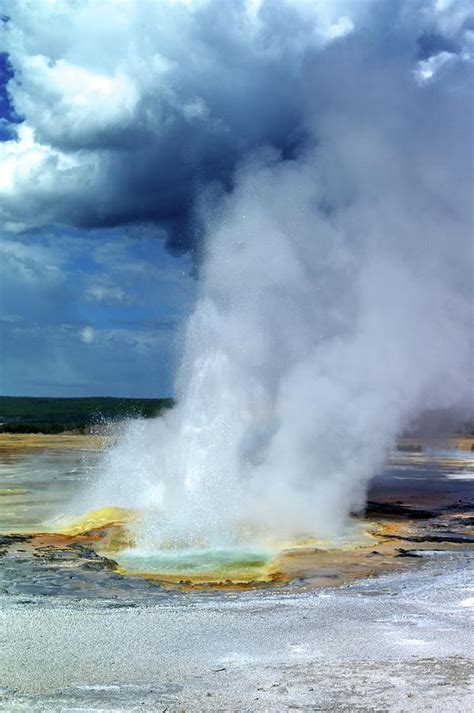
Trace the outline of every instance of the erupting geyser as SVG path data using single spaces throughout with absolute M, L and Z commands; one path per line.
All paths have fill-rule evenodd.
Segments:
M 250 160 L 238 173 L 233 194 L 224 198 L 208 223 L 207 252 L 201 269 L 199 299 L 187 326 L 184 355 L 177 381 L 178 406 L 159 420 L 126 423 L 119 444 L 108 453 L 105 477 L 91 504 L 135 507 L 144 512 L 138 539 L 148 548 L 168 542 L 225 545 L 242 539 L 338 534 L 345 527 L 350 511 L 363 508 L 366 484 L 382 464 L 386 451 L 419 404 L 447 401 L 461 389 L 468 351 L 460 330 L 467 308 L 451 285 L 449 271 L 440 271 L 445 242 L 438 215 L 422 219 L 432 238 L 430 256 L 420 251 L 418 215 L 402 227 L 390 224 L 390 195 L 376 202 L 364 193 L 351 204 L 324 211 L 320 206 L 327 203 L 316 154 L 298 162 L 282 162 L 270 152 Z
M 469 381 L 471 264 L 468 258 L 472 220 L 470 201 L 470 114 L 462 91 L 454 91 L 442 75 L 431 82 L 410 52 L 402 58 L 382 36 L 371 42 L 354 30 L 354 36 L 293 58 L 288 81 L 298 90 L 300 139 L 291 153 L 263 147 L 245 153 L 225 190 L 213 184 L 196 198 L 196 223 L 203 226 L 204 247 L 197 262 L 198 298 L 185 332 L 184 353 L 176 382 L 177 407 L 159 419 L 126 423 L 118 443 L 106 456 L 103 478 L 82 506 L 90 508 L 112 505 L 136 508 L 143 514 L 135 526 L 136 546 L 148 549 L 168 544 L 232 546 L 237 542 L 269 542 L 297 536 L 334 536 L 343 532 L 353 511 L 363 509 L 367 485 L 400 432 L 419 409 L 451 405 L 463 398 Z M 255 29 L 256 56 L 275 61 L 261 46 Z

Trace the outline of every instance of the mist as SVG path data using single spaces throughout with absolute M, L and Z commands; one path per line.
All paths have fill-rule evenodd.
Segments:
M 422 409 L 464 404 L 470 393 L 470 208 L 458 185 L 459 172 L 467 169 L 461 129 L 467 137 L 466 117 L 445 106 L 436 113 L 418 101 L 422 89 L 415 88 L 395 118 L 390 112 L 390 82 L 399 79 L 388 76 L 381 95 L 354 112 L 354 103 L 344 101 L 332 118 L 313 116 L 320 142 L 295 160 L 284 160 L 276 150 L 262 149 L 240 163 L 230 195 L 210 188 L 200 199 L 200 215 L 206 226 L 205 252 L 200 270 L 198 302 L 186 328 L 182 361 L 176 384 L 178 407 L 157 421 L 128 423 L 118 445 L 107 455 L 105 479 L 89 504 L 134 506 L 145 513 L 138 536 L 142 545 L 155 546 L 169 540 L 220 545 L 247 536 L 286 538 L 302 536 L 333 537 L 345 532 L 352 513 L 363 510 L 369 482 L 382 467 L 389 447 Z
M 1 144 L 6 167 L 15 165 L 1 186 L 5 230 L 15 233 L 55 223 L 77 227 L 133 226 L 164 241 L 170 251 L 191 254 L 197 281 L 197 300 L 181 337 L 181 356 L 175 387 L 177 406 L 160 419 L 125 423 L 117 443 L 104 457 L 102 478 L 74 505 L 83 510 L 109 505 L 137 508 L 142 513 L 136 536 L 143 545 L 158 546 L 167 541 L 220 544 L 244 537 L 338 536 L 349 525 L 351 514 L 364 509 L 367 489 L 399 435 L 426 409 L 463 408 L 472 403 L 472 121 L 472 18 L 469 4 L 459 0 L 411 2 L 247 2 L 223 3 L 205 0 L 189 4 L 126 3 L 116 16 L 108 3 L 69 4 L 38 6 L 41 32 L 30 32 L 31 4 L 24 0 L 3 24 L 12 75 L 8 83 L 10 100 L 23 117 L 17 137 Z M 67 26 L 67 47 L 57 43 L 53 19 Z M 154 19 L 144 25 L 142 9 Z

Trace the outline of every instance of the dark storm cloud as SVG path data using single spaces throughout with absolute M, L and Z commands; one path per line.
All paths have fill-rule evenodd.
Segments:
M 454 54 L 458 52 L 460 48 L 459 44 L 455 40 L 436 33 L 423 33 L 418 39 L 418 56 L 422 61 L 442 52 L 447 52 Z
M 16 231 L 57 222 L 88 228 L 147 223 L 166 239 L 171 252 L 191 251 L 199 242 L 200 227 L 193 210 L 196 196 L 208 185 L 216 182 L 228 190 L 236 165 L 248 152 L 265 144 L 274 147 L 284 159 L 294 157 L 307 147 L 309 125 L 313 141 L 319 141 L 317 116 L 323 118 L 330 108 L 333 68 L 322 60 L 326 47 L 332 49 L 336 64 L 347 55 L 346 45 L 366 54 L 371 67 L 383 64 L 392 53 L 403 57 L 408 74 L 424 61 L 441 52 L 460 52 L 466 41 L 468 15 L 465 3 L 457 2 L 449 18 L 442 2 L 403 3 L 341 0 L 326 3 L 294 2 L 258 2 L 203 0 L 193 3 L 118 2 L 42 3 L 21 0 L 9 9 L 10 21 L 3 26 L 3 40 L 16 75 L 8 84 L 11 104 L 25 119 L 18 141 L 5 142 L 3 150 L 4 178 L 0 184 L 1 214 L 6 229 Z M 435 73 L 430 64 L 424 70 L 429 78 Z M 327 75 L 317 70 L 320 56 Z M 345 81 L 343 70 L 336 81 Z
M 13 71 L 11 67 L 6 53 L 0 52 L 0 141 L 5 141 L 16 138 L 15 124 L 20 120 L 15 113 L 7 91 L 7 84 L 13 76 Z
M 112 6 L 85 3 L 75 19 L 76 8 L 54 5 L 50 7 L 19 3 L 4 34 L 16 74 L 9 87 L 12 99 L 34 132 L 34 146 L 29 147 L 33 166 L 25 157 L 25 173 L 15 177 L 15 190 L 4 196 L 4 219 L 27 225 L 59 221 L 89 228 L 141 222 L 159 224 L 166 232 L 171 250 L 187 250 L 193 245 L 199 231 L 191 212 L 195 194 L 212 180 L 228 186 L 237 160 L 250 149 L 269 142 L 287 156 L 294 153 L 303 137 L 304 105 L 300 68 L 306 50 L 326 40 L 316 36 L 304 13 L 285 5 L 262 8 L 261 20 L 251 19 L 243 2 L 227 3 L 206 2 L 192 10 L 181 5 L 137 4 L 126 7 L 126 42 L 121 44 L 122 28 L 118 22 L 104 42 L 113 42 L 115 29 L 120 46 L 111 49 L 115 55 L 105 68 L 101 58 L 82 57 L 83 26 L 94 13 L 113 14 Z M 72 45 L 67 49 L 57 46 L 55 35 L 44 30 L 33 37 L 28 28 L 28 9 L 52 26 L 61 21 Z M 42 180 L 35 181 L 35 170 L 41 167 Z M 100 31 L 89 28 L 101 42 Z

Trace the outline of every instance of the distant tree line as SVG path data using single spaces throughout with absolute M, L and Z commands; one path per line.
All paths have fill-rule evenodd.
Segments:
M 92 429 L 108 422 L 122 420 L 128 418 L 150 418 L 158 416 L 165 410 L 170 408 L 175 404 L 172 398 L 148 399 L 136 399 L 105 397 L 77 398 L 60 398 L 12 397 L 0 397 L 0 433 L 37 433 L 54 434 L 70 431 L 86 433 Z

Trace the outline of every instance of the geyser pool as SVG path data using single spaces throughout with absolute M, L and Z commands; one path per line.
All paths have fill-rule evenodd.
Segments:
M 97 552 L 116 562 L 121 573 L 142 576 L 168 585 L 213 586 L 235 586 L 271 583 L 287 583 L 296 570 L 297 561 L 304 561 L 308 556 L 317 558 L 331 551 L 345 552 L 370 545 L 373 539 L 372 528 L 361 522 L 354 522 L 344 535 L 327 540 L 317 540 L 310 535 L 289 539 L 283 537 L 277 538 L 247 523 L 241 523 L 240 531 L 217 543 L 212 539 L 189 540 L 172 537 L 152 541 L 144 546 L 141 531 L 143 512 L 110 507 L 91 512 L 77 520 L 64 518 L 54 523 L 54 529 L 66 537 L 90 537 Z
M 113 557 L 123 569 L 130 573 L 144 574 L 172 580 L 181 580 L 189 578 L 194 580 L 215 582 L 220 581 L 244 582 L 258 580 L 266 580 L 270 578 L 270 573 L 267 569 L 273 557 L 273 553 L 268 550 L 248 547 L 230 547 L 198 548 L 184 547 L 160 549 L 149 551 L 138 549 L 129 549 L 118 553 Z

